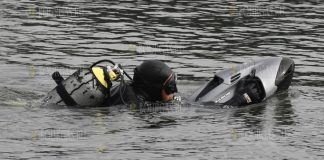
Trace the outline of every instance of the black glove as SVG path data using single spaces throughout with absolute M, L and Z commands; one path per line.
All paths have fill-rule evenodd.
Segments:
M 258 103 L 262 101 L 261 91 L 258 85 L 258 81 L 252 77 L 248 76 L 247 78 L 241 80 L 238 85 L 237 90 L 233 98 L 229 100 L 229 101 L 225 103 L 226 105 L 237 106 L 243 106 L 245 105 Z
M 262 101 L 261 97 L 260 96 L 261 93 L 260 92 L 258 88 L 256 83 L 248 83 L 246 87 L 238 92 L 239 95 L 243 96 L 244 99 L 246 103 L 244 104 L 249 104 L 258 103 Z

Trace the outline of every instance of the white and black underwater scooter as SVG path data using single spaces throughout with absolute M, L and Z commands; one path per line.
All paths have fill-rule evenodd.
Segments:
M 47 95 L 43 100 L 44 105 L 51 104 L 71 106 L 88 107 L 99 107 L 109 98 L 110 94 L 110 90 L 112 86 L 112 81 L 116 81 L 120 78 L 120 85 L 123 86 L 125 82 L 124 79 L 125 74 L 131 81 L 132 79 L 122 68 L 121 64 L 116 64 L 110 60 L 101 60 L 91 65 L 89 68 L 83 68 L 78 70 L 71 75 L 65 79 L 61 76 L 59 72 L 54 72 L 52 75 L 53 80 L 56 82 L 57 86 L 51 91 Z M 108 62 L 112 65 L 103 66 L 99 65 L 99 64 L 104 62 Z M 124 87 L 120 87 L 121 90 Z M 120 89 L 120 93 L 122 92 Z
M 252 101 L 248 94 L 244 93 L 244 89 L 250 84 L 254 85 L 253 87 L 256 91 L 258 99 L 257 102 L 260 102 L 269 97 L 273 95 L 275 92 L 288 89 L 291 83 L 294 71 L 295 66 L 293 60 L 289 58 L 277 57 L 270 58 L 265 58 L 258 60 L 254 60 L 248 63 L 245 63 L 232 68 L 226 69 L 218 73 L 208 82 L 193 93 L 189 100 L 194 102 L 207 103 L 207 104 L 214 103 L 219 103 L 233 105 L 242 105 L 238 102 L 232 103 L 235 101 L 241 101 L 237 99 L 237 95 L 241 94 L 241 99 L 245 101 L 243 105 L 252 104 Z

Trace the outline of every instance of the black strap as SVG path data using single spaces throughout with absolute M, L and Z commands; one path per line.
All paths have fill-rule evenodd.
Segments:
M 58 94 L 66 105 L 71 106 L 77 105 L 77 104 L 69 94 L 66 90 L 62 83 L 61 83 L 57 85 L 56 90 Z
M 111 82 L 107 69 L 106 69 L 103 67 L 101 67 L 103 71 L 104 76 L 104 80 L 107 82 L 108 86 L 109 87 L 111 83 Z
M 59 84 L 64 80 L 60 73 L 57 71 L 52 74 L 52 79 L 57 83 L 55 84 Z
M 62 76 L 61 76 L 59 72 L 54 72 L 52 75 L 53 81 L 54 79 L 57 84 L 56 90 L 58 94 L 66 105 L 71 106 L 77 105 L 77 104 L 66 90 L 62 83 L 63 79 L 64 80 Z

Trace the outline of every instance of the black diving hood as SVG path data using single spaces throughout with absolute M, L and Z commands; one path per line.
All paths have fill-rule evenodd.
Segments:
M 288 89 L 291 83 L 294 71 L 294 62 L 291 58 L 275 57 L 270 58 L 265 58 L 258 60 L 254 60 L 247 63 L 244 63 L 228 69 L 226 69 L 218 73 L 216 73 L 212 80 L 211 80 L 194 92 L 189 99 L 190 101 L 206 103 L 225 103 L 230 100 L 234 96 L 238 86 L 238 82 L 248 76 L 252 74 L 261 86 L 262 90 L 262 100 L 263 100 L 273 95 L 275 92 Z

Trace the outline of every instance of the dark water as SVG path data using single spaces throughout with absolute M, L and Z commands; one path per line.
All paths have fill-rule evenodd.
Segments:
M 324 2 L 320 0 L 232 1 L 140 0 L 135 1 L 47 0 L 34 1 L 30 0 L 0 0 L 0 7 L 0 107 L 0 159 L 175 159 L 324 159 L 324 111 L 323 107 L 324 65 Z M 275 96 L 260 105 L 238 109 L 221 109 L 210 106 L 179 106 L 174 111 L 143 114 L 119 108 L 67 109 L 40 108 L 37 103 L 55 84 L 50 78 L 51 73 L 58 70 L 65 75 L 69 75 L 77 68 L 101 59 L 111 59 L 124 65 L 127 71 L 131 73 L 134 66 L 147 59 L 162 59 L 178 73 L 180 93 L 185 97 L 211 77 L 215 72 L 252 59 L 274 56 L 292 57 L 297 65 L 292 86 L 287 92 Z

